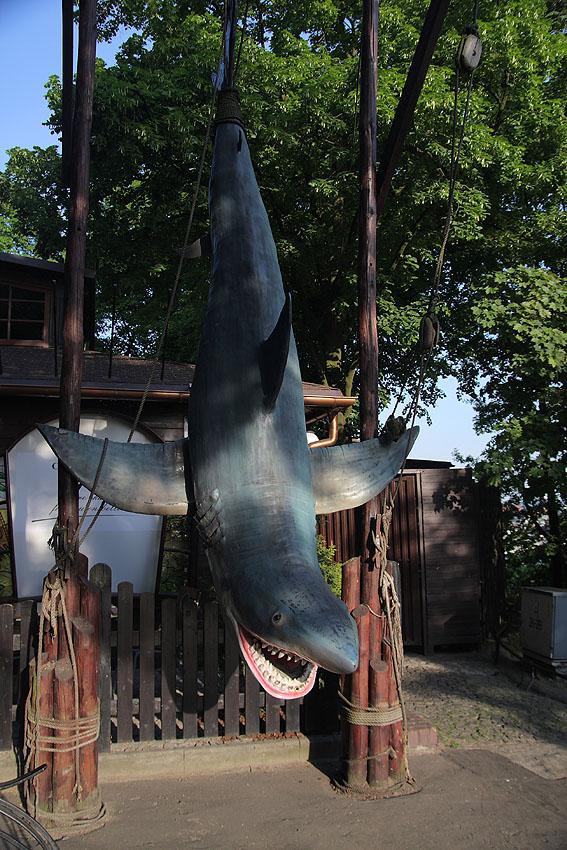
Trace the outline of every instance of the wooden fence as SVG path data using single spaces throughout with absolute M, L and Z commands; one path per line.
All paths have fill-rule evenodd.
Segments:
M 198 605 L 190 588 L 177 596 L 146 593 L 135 597 L 130 583 L 119 584 L 117 596 L 110 597 L 110 568 L 96 564 L 89 575 L 101 590 L 100 664 L 100 692 L 101 728 L 99 752 L 108 751 L 112 742 L 188 739 L 207 737 L 287 733 L 300 731 L 327 732 L 337 729 L 336 678 L 325 674 L 312 693 L 303 700 L 280 701 L 265 693 L 243 662 L 232 628 L 225 629 L 217 604 L 213 601 Z M 20 604 L 18 617 L 13 604 L 0 604 L 0 749 L 11 749 L 20 736 L 29 677 L 28 666 L 37 651 L 38 623 L 37 602 L 25 601 Z

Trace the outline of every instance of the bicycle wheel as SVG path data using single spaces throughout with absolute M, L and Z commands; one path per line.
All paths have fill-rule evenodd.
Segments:
M 17 850 L 59 850 L 58 845 L 42 825 L 37 822 L 33 817 L 16 805 L 6 800 L 1 799 L 0 804 L 0 850 L 9 850 L 13 848 Z

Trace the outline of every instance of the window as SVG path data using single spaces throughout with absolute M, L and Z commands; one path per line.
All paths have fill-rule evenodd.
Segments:
M 47 311 L 47 294 L 45 290 L 18 287 L 13 285 L 0 283 L 0 341 L 8 341 L 16 344 L 21 343 L 41 344 L 48 342 Z

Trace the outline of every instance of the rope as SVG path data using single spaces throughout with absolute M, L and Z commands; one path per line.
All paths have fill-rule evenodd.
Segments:
M 31 701 L 26 701 L 26 747 L 34 747 L 38 750 L 55 753 L 70 752 L 93 743 L 98 739 L 100 730 L 100 713 L 99 708 L 91 714 L 82 717 L 62 720 L 42 715 L 37 716 L 31 705 Z M 43 734 L 38 731 L 41 726 L 54 731 L 68 733 L 64 736 L 60 735 L 56 737 L 52 734 Z
M 78 802 L 81 802 L 83 789 L 80 780 L 80 765 L 79 750 L 88 744 L 93 743 L 98 739 L 100 728 L 100 714 L 98 708 L 96 713 L 82 718 L 79 714 L 79 694 L 78 671 L 72 636 L 72 630 L 65 599 L 65 589 L 62 583 L 60 570 L 56 568 L 45 578 L 40 614 L 38 652 L 34 680 L 26 703 L 25 720 L 25 741 L 28 752 L 26 758 L 26 769 L 30 768 L 32 761 L 38 765 L 40 749 L 55 752 L 75 751 L 75 785 L 73 790 L 76 794 Z M 73 678 L 74 702 L 74 718 L 65 720 L 43 717 L 40 711 L 41 679 L 45 666 L 41 661 L 43 654 L 43 638 L 46 621 L 49 625 L 54 638 L 58 632 L 58 620 L 63 619 Z M 51 736 L 39 735 L 39 725 L 66 732 L 67 736 L 62 736 L 62 746 L 53 748 L 47 745 L 55 739 Z M 37 794 L 34 794 L 34 816 L 37 817 Z M 35 709 L 30 706 L 35 685 Z M 29 787 L 26 791 L 29 800 Z
M 216 98 L 218 90 L 220 75 L 223 59 L 223 52 L 227 25 L 226 14 L 223 23 L 223 36 L 217 64 L 217 69 L 209 111 L 204 143 L 202 149 L 197 177 L 189 217 L 171 296 L 169 302 L 164 324 L 151 368 L 133 425 L 127 441 L 130 442 L 138 425 L 146 401 L 165 337 L 182 270 L 190 234 L 192 229 L 197 200 L 201 184 L 207 148 L 211 133 Z
M 215 103 L 218 90 L 227 25 L 225 5 L 225 13 L 223 21 L 223 32 L 217 65 L 217 69 L 209 111 L 205 136 L 200 158 L 198 172 L 182 249 L 170 298 L 163 326 L 140 403 L 128 437 L 127 442 L 131 442 L 140 420 L 160 356 L 161 349 L 166 335 L 171 314 L 179 283 L 191 231 L 199 192 L 201 185 L 205 159 L 212 128 Z M 63 560 L 74 562 L 75 548 L 81 528 L 88 513 L 106 456 L 108 439 L 106 439 L 93 485 L 80 521 L 71 541 L 67 541 L 62 527 L 56 524 L 49 543 L 59 553 L 58 564 Z M 106 503 L 102 500 L 96 513 L 83 536 L 78 543 L 78 549 L 82 545 L 104 509 Z
M 341 712 L 348 722 L 355 725 L 370 726 L 388 726 L 396 722 L 401 721 L 403 716 L 401 705 L 398 703 L 387 708 L 367 707 L 354 704 L 347 699 L 344 694 L 339 691 L 339 695 L 344 704 L 341 707 Z

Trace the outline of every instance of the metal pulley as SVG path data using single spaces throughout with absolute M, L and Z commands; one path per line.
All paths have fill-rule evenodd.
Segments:
M 436 314 L 428 314 L 421 318 L 419 336 L 419 345 L 422 351 L 426 352 L 431 350 L 438 345 L 440 334 L 440 325 Z
M 482 53 L 482 44 L 476 27 L 470 27 L 462 37 L 456 54 L 455 61 L 460 70 L 466 73 L 474 71 L 479 65 Z

